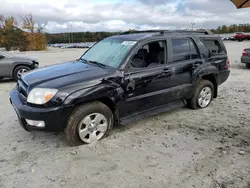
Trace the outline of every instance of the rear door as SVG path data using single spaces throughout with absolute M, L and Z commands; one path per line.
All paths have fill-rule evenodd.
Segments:
M 173 100 L 185 98 L 189 98 L 191 93 L 192 87 L 193 86 L 192 79 L 193 72 L 197 69 L 203 64 L 203 60 L 202 60 L 197 47 L 193 39 L 192 38 L 184 37 L 179 37 L 177 38 L 171 38 L 168 42 L 171 48 L 170 57 L 169 69 L 171 70 L 172 74 L 171 79 L 168 83 L 169 87 L 173 88 L 172 89 L 172 98 Z

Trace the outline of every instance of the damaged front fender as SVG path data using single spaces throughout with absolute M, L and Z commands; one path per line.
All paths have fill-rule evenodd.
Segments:
M 64 105 L 69 106 L 87 102 L 90 101 L 97 100 L 105 98 L 108 98 L 113 101 L 114 104 L 118 102 L 119 101 L 124 99 L 124 91 L 122 87 L 117 83 L 112 81 L 104 80 L 102 83 L 95 86 L 79 90 L 71 94 L 65 99 L 64 104 Z

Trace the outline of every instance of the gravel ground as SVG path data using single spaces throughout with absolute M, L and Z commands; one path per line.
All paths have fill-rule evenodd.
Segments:
M 231 75 L 228 81 L 219 88 L 219 96 L 207 109 L 195 111 L 184 108 L 142 120 L 127 126 L 115 127 L 111 136 L 95 144 L 76 147 L 69 147 L 63 134 L 54 134 L 37 132 L 29 133 L 24 131 L 19 125 L 14 111 L 9 102 L 9 91 L 15 86 L 14 82 L 5 80 L 0 85 L 0 186 L 9 188 L 18 187 L 32 188 L 36 187 L 65 187 L 114 188 L 161 187 L 181 188 L 185 187 L 208 188 L 250 188 L 250 118 L 248 114 L 250 110 L 250 73 L 240 61 L 241 52 L 246 47 L 250 47 L 250 42 L 225 42 L 231 62 Z M 42 66 L 78 58 L 84 50 L 80 49 L 62 50 L 54 49 L 46 52 L 15 53 L 19 55 L 37 58 Z

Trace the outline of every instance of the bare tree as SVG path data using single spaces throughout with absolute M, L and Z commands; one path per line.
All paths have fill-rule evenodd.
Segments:
M 7 17 L 2 16 L 4 15 L 0 15 L 0 28 L 3 28 L 1 29 L 5 28 L 9 28 L 16 27 L 17 24 L 15 18 L 13 16 Z
M 42 24 L 38 24 L 37 28 L 37 32 L 40 33 L 42 33 L 44 29 L 48 23 L 47 21 L 46 23 Z
M 25 16 L 21 16 L 21 18 L 23 22 L 23 28 L 28 30 L 32 33 L 36 32 L 35 31 L 35 22 L 31 13 L 27 14 L 23 15 Z
M 4 20 L 5 20 L 3 15 L 0 15 L 0 28 L 3 28 L 4 26 Z
M 23 26 L 22 26 L 23 28 L 28 30 L 32 33 L 38 32 L 36 33 L 42 33 L 47 24 L 47 22 L 43 24 L 36 24 L 35 20 L 34 19 L 32 14 L 30 13 L 28 14 L 23 15 L 25 16 L 21 16 L 22 22 L 23 22 Z

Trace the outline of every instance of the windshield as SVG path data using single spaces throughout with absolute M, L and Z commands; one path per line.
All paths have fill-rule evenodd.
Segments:
M 104 65 L 110 66 L 116 68 L 118 68 L 129 51 L 136 43 L 136 41 L 125 41 L 120 39 L 116 39 L 108 38 L 101 41 L 95 45 L 84 54 L 81 58 L 87 61 L 92 62 L 97 62 Z

